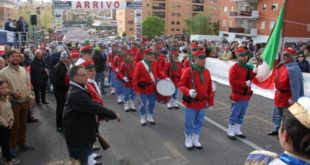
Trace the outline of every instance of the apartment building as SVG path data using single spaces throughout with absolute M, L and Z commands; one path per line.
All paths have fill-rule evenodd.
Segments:
M 210 16 L 212 23 L 218 22 L 219 16 L 219 10 L 218 8 L 219 0 L 142 0 L 142 19 L 151 16 L 157 16 L 163 19 L 165 23 L 165 34 L 170 35 L 183 34 L 185 27 L 185 19 L 189 19 L 198 13 L 202 13 Z M 120 9 L 116 11 L 116 16 L 118 23 L 118 34 L 122 34 L 124 31 L 128 35 L 134 35 L 134 10 L 130 9 Z
M 228 39 L 228 41 L 239 40 L 243 40 L 248 38 L 252 38 L 256 42 L 266 42 L 268 38 L 271 33 L 274 26 L 280 10 L 283 4 L 284 0 L 221 0 L 219 5 L 220 11 L 219 17 L 220 23 L 220 36 L 224 37 Z M 305 41 L 310 40 L 310 13 L 308 9 L 310 5 L 310 0 L 287 0 L 286 5 L 285 15 L 285 19 L 283 27 L 283 36 L 285 42 L 295 42 L 299 40 L 303 40 Z
M 3 0 L 4 1 L 0 1 L 0 27 L 4 27 L 4 25 L 8 18 L 16 19 L 15 18 L 15 14 L 14 9 L 15 7 L 11 2 Z

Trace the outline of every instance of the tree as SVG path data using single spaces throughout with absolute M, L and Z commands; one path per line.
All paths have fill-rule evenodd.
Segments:
M 203 35 L 212 34 L 212 29 L 210 25 L 209 26 L 210 18 L 210 17 L 203 14 L 197 14 L 191 19 L 186 19 L 185 21 L 185 25 L 186 33 L 189 34 L 199 34 Z
M 219 22 L 217 21 L 218 22 L 214 22 L 212 26 L 213 26 L 212 29 L 213 29 L 213 33 L 216 35 L 220 34 L 219 33 Z
M 164 34 L 164 21 L 159 17 L 155 16 L 153 17 L 146 17 L 142 22 L 142 32 L 145 37 L 149 38 L 153 38 L 160 35 Z
M 53 27 L 53 23 L 55 19 L 53 13 L 52 14 L 52 10 L 51 6 L 48 6 L 46 7 L 42 10 L 40 12 L 40 21 L 39 21 L 41 29 L 42 28 L 47 28 L 45 29 L 51 28 Z

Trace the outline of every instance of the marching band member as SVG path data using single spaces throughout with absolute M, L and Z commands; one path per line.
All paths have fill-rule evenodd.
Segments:
M 139 97 L 138 98 L 140 102 L 139 110 L 140 116 L 140 123 L 142 126 L 146 126 L 146 121 L 154 125 L 155 123 L 153 116 L 154 112 L 153 112 L 155 104 L 156 97 L 155 93 L 156 87 L 156 82 L 160 79 L 164 79 L 167 77 L 158 65 L 158 64 L 154 59 L 152 49 L 148 49 L 144 51 L 144 59 L 138 63 L 136 67 L 135 68 L 133 79 L 133 86 L 136 93 Z
M 249 55 L 247 51 L 243 48 L 238 48 L 235 53 L 236 53 L 238 60 L 238 62 L 231 67 L 229 71 L 229 81 L 231 88 L 232 92 L 230 97 L 232 102 L 231 111 L 231 115 L 230 113 L 227 135 L 231 140 L 236 140 L 236 136 L 240 137 L 241 138 L 247 138 L 243 134 L 240 129 L 245 115 L 248 104 L 253 92 L 252 93 L 251 87 L 252 81 L 256 75 L 253 71 L 252 67 L 251 66 L 247 64 L 247 62 Z
M 133 90 L 132 77 L 133 79 L 134 69 L 134 59 L 135 51 L 131 49 L 129 50 L 128 50 L 126 54 L 125 61 L 123 61 L 120 67 L 119 76 L 123 81 L 124 89 L 123 87 L 124 99 L 124 108 L 125 112 L 129 112 L 130 110 L 135 111 L 136 111 L 135 104 L 135 94 Z
M 115 82 L 115 86 L 117 98 L 118 105 L 119 104 L 123 103 L 124 100 L 123 99 L 124 95 L 123 97 L 123 89 L 122 82 L 119 76 L 120 65 L 124 60 L 125 52 L 124 52 L 127 48 L 128 47 L 123 47 L 122 49 L 121 47 L 121 52 L 118 53 L 117 56 L 115 56 L 113 60 L 112 67 L 115 72 L 115 76 L 116 80 Z
M 171 108 L 179 109 L 179 107 L 177 103 L 178 91 L 178 89 L 177 89 L 179 81 L 181 77 L 182 71 L 182 66 L 180 62 L 178 61 L 179 53 L 178 55 L 178 50 L 174 49 L 176 50 L 172 50 L 171 55 L 172 53 L 172 57 L 170 59 L 171 61 L 165 65 L 164 71 L 169 78 L 170 76 L 170 78 L 174 84 L 176 88 L 176 89 L 173 95 L 172 96 L 171 100 L 167 103 L 168 109 L 173 109 Z
M 87 60 L 91 60 L 93 59 L 93 55 L 92 51 L 93 51 L 92 47 L 89 45 L 84 45 L 80 50 L 80 55 L 81 55 L 80 57 L 75 64 L 75 65 L 79 65 L 86 61 Z
M 212 93 L 212 83 L 209 71 L 205 67 L 205 54 L 204 50 L 200 50 L 193 53 L 195 63 L 190 67 L 186 68 L 183 72 L 179 84 L 179 88 L 183 95 L 183 103 L 185 106 L 185 125 L 184 123 L 185 129 L 185 148 L 191 151 L 194 147 L 198 149 L 202 149 L 202 145 L 199 141 L 200 134 L 203 126 L 205 114 L 205 107 L 213 106 L 213 99 L 214 95 Z
M 304 97 L 300 97 L 298 101 L 288 108 L 288 110 L 283 111 L 283 116 L 282 121 L 280 125 L 279 132 L 279 142 L 284 152 L 279 156 L 275 153 L 267 151 L 257 151 L 251 152 L 246 161 L 245 165 L 310 165 L 310 103 L 310 98 Z
M 111 81 L 110 79 L 111 89 L 111 95 L 114 95 L 115 93 L 116 76 L 116 74 L 115 68 L 112 67 L 114 66 L 112 66 L 114 58 L 117 56 L 117 50 L 118 48 L 116 44 L 114 44 L 112 48 L 112 52 L 109 55 L 107 61 L 108 61 L 108 65 L 110 68 L 110 73 Z
M 74 49 L 70 51 L 71 63 L 71 64 L 75 64 L 80 57 L 80 54 L 78 50 Z M 70 64 L 70 69 L 72 67 Z
M 285 109 L 294 102 L 296 102 L 298 98 L 304 95 L 303 78 L 302 72 L 301 71 L 298 65 L 295 61 L 297 54 L 292 48 L 286 48 L 283 54 L 283 63 L 282 63 L 278 66 L 276 70 L 275 85 L 276 89 L 274 101 L 275 106 L 274 107 L 273 114 L 273 118 L 274 128 L 272 132 L 267 135 L 275 136 L 273 135 L 278 135 L 278 129 L 279 129 L 282 117 L 283 111 L 287 111 Z
M 154 48 L 155 53 L 154 51 L 154 57 L 157 62 L 159 67 L 162 69 L 166 68 L 165 67 L 166 62 L 165 57 L 165 55 L 164 55 L 160 52 L 161 48 L 161 46 L 157 44 L 157 45 L 154 46 L 155 50 Z

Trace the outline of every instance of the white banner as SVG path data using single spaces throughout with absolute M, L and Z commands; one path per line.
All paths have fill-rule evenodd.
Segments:
M 109 9 L 125 9 L 126 7 L 126 1 L 113 0 L 107 1 L 109 0 L 72 0 L 72 9 L 85 9 L 94 10 L 98 9 L 102 10 Z
M 210 72 L 212 79 L 212 80 L 225 85 L 229 85 L 229 83 L 228 76 L 230 67 L 236 62 L 232 61 L 223 61 L 218 59 L 212 58 L 207 58 L 206 61 L 206 67 Z M 275 90 L 271 90 L 265 89 L 258 87 L 253 84 L 252 87 L 253 93 L 270 99 L 274 99 L 274 96 Z M 306 96 L 310 97 L 310 74 L 308 73 L 303 73 L 304 85 L 304 90 L 305 96 Z

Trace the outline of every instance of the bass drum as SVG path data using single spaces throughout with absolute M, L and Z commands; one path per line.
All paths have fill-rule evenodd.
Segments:
M 163 104 L 164 104 L 168 103 L 176 89 L 176 88 L 172 81 L 170 80 L 160 80 L 156 85 L 156 94 L 157 102 Z

